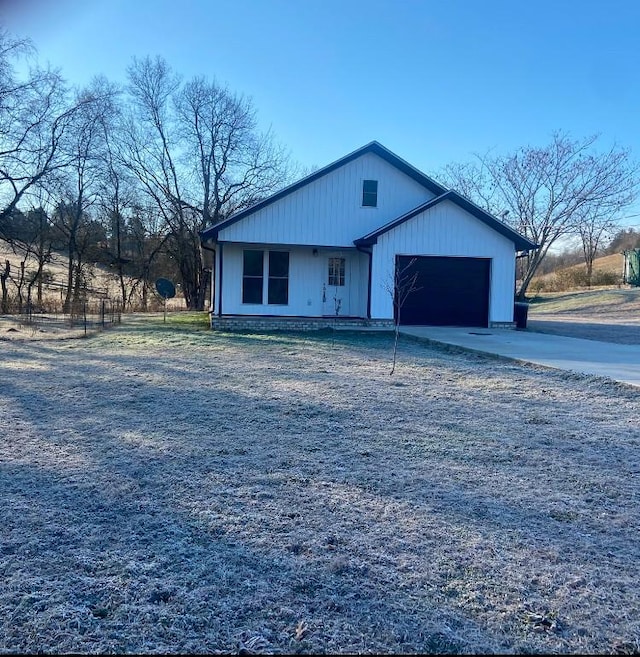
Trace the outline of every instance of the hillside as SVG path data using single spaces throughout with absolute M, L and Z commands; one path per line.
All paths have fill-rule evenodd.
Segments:
M 4 264 L 7 260 L 10 262 L 12 274 L 16 275 L 20 268 L 20 264 L 24 259 L 24 252 L 19 250 L 15 252 L 8 243 L 0 238 L 0 262 L 4 269 Z M 52 257 L 52 261 L 45 268 L 51 275 L 54 280 L 61 282 L 66 279 L 67 258 L 60 254 L 54 253 Z M 26 260 L 26 268 L 29 273 L 37 269 L 37 262 L 35 258 L 31 257 Z
M 58 311 L 66 288 L 68 260 L 67 256 L 54 251 L 51 261 L 45 266 L 44 270 L 47 282 L 44 286 L 43 305 L 47 311 Z M 95 265 L 90 268 L 87 284 L 88 295 L 89 299 L 97 299 L 105 297 L 116 300 L 120 299 L 120 288 L 117 273 L 99 265 Z M 0 267 L 4 270 L 5 261 L 9 261 L 11 268 L 11 273 L 8 283 L 9 298 L 14 299 L 20 279 L 21 262 L 25 260 L 24 252 L 19 250 L 15 252 L 7 242 L 0 240 Z M 25 265 L 26 277 L 30 273 L 37 271 L 37 260 L 32 256 L 26 258 Z M 185 301 L 181 298 L 176 298 L 168 301 L 168 306 L 172 309 L 182 309 Z M 133 283 L 133 279 L 126 277 L 126 283 L 128 290 Z M 151 302 L 160 301 L 153 292 L 150 297 Z
M 584 262 L 533 278 L 529 289 L 531 293 L 561 291 L 586 288 L 586 267 Z M 622 283 L 624 260 L 622 252 L 601 257 L 594 260 L 593 264 L 592 287 L 607 286 L 616 286 Z

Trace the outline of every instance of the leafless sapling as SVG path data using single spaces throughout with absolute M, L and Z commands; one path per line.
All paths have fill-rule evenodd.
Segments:
M 392 364 L 390 375 L 394 375 L 397 356 L 397 349 L 402 309 L 407 299 L 412 293 L 422 288 L 417 286 L 418 276 L 418 271 L 411 271 L 417 259 L 413 257 L 404 267 L 400 267 L 399 261 L 397 261 L 393 276 L 386 286 L 386 290 L 392 297 L 394 309 L 394 340 Z

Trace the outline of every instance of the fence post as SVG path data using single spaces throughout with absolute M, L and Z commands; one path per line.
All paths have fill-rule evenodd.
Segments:
M 105 301 L 103 298 L 101 301 L 101 321 L 103 329 L 104 329 L 105 323 Z
M 84 334 L 86 337 L 87 333 L 87 320 L 86 305 L 86 301 L 84 301 L 83 304 L 83 308 L 84 328 Z

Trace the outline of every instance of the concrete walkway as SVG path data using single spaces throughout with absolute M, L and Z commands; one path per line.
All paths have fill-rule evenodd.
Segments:
M 446 327 L 401 327 L 402 333 L 437 343 L 452 345 L 468 350 L 492 354 L 516 360 L 574 372 L 611 378 L 620 382 L 640 387 L 640 345 L 618 344 L 539 333 L 523 330 Z

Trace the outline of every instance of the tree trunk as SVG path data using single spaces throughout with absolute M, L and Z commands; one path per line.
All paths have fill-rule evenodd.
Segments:
M 2 290 L 2 297 L 1 306 L 2 314 L 8 314 L 8 293 L 7 286 L 6 282 L 9 277 L 11 268 L 9 260 L 6 260 L 4 270 L 0 274 L 0 283 Z
M 593 264 L 593 258 L 591 258 L 587 261 L 586 266 L 586 270 L 587 286 L 590 290 L 592 284 Z
M 63 308 L 63 312 L 68 315 L 71 311 L 71 307 L 73 291 L 74 275 L 74 249 L 70 240 L 68 247 L 67 256 L 68 254 L 67 275 L 67 286 Z
M 20 314 L 22 313 L 24 304 L 24 299 L 22 291 L 24 286 L 26 273 L 25 268 L 25 262 L 24 260 L 20 262 L 20 274 L 18 283 L 17 288 L 18 312 Z
M 45 253 L 44 240 L 44 212 L 39 212 L 39 221 L 38 260 L 37 292 L 37 300 L 39 307 L 42 307 L 42 297 L 43 287 L 42 274 L 45 262 L 44 251 Z

